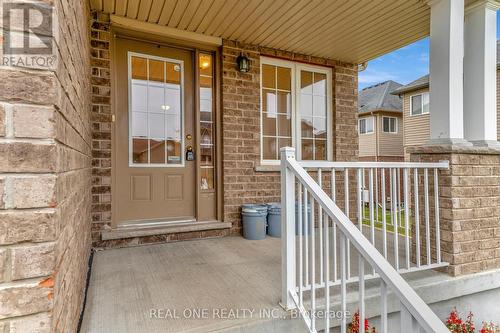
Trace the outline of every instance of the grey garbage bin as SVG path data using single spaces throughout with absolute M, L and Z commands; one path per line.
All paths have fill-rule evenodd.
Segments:
M 310 231 L 311 215 L 311 206 L 308 202 L 307 209 L 307 220 L 308 221 L 304 220 L 304 211 L 305 207 L 303 202 L 301 211 L 302 217 L 302 235 L 309 235 Z M 295 232 L 297 236 L 300 235 L 299 218 L 299 204 L 300 203 L 296 202 L 295 211 Z
M 268 224 L 267 234 L 272 237 L 281 237 L 281 210 L 280 203 L 269 203 L 268 206 L 267 224 Z
M 260 240 L 264 239 L 266 234 L 267 214 L 267 205 L 245 204 L 242 207 L 243 236 L 245 239 L 254 240 Z

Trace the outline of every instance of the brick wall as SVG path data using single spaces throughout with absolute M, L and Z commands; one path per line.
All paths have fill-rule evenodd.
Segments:
M 411 160 L 415 162 L 434 162 L 445 160 L 450 161 L 450 169 L 439 172 L 441 249 L 443 260 L 450 263 L 448 271 L 453 276 L 474 273 L 491 269 L 500 268 L 500 152 L 480 148 L 471 148 L 459 150 L 453 150 L 437 147 L 422 147 L 412 151 Z M 431 240 L 435 237 L 435 224 L 433 208 L 431 204 L 430 218 L 431 228 Z M 435 257 L 435 247 L 432 242 L 432 256 Z M 430 175 L 430 189 L 433 189 L 433 181 Z M 430 203 L 434 200 L 432 192 L 430 194 Z M 423 193 L 422 182 L 418 193 Z M 425 236 L 425 231 L 421 228 L 421 234 Z M 425 239 L 421 248 L 425 249 Z
M 90 140 L 89 79 L 88 14 L 89 10 L 87 1 L 69 1 L 56 0 L 50 3 L 55 17 L 53 31 L 47 31 L 47 38 L 53 41 L 53 55 L 58 60 L 50 67 L 0 67 L 0 153 L 2 157 L 0 167 L 0 331 L 15 332 L 74 332 L 81 312 L 90 245 Z M 13 31 L 22 31 L 23 26 L 14 26 Z
M 248 45 L 225 40 L 222 49 L 222 96 L 223 172 L 224 221 L 233 223 L 232 234 L 241 233 L 240 206 L 244 203 L 262 203 L 280 201 L 280 173 L 275 171 L 257 171 L 260 163 L 260 55 L 267 56 L 331 67 L 333 72 L 332 97 L 334 119 L 333 123 L 334 159 L 341 161 L 357 160 L 358 150 L 357 117 L 357 71 L 355 66 L 335 61 Z M 246 73 L 240 73 L 236 68 L 236 58 L 243 52 L 251 60 L 251 70 Z M 339 179 L 339 202 L 343 202 L 342 184 Z M 349 198 L 355 198 L 354 186 L 350 186 L 353 192 Z M 354 200 L 350 205 L 354 207 Z M 355 182 L 355 177 L 350 178 Z

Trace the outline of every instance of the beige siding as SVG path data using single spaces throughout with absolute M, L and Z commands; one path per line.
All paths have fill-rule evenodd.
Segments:
M 360 134 L 359 137 L 359 156 L 362 157 L 371 156 L 375 156 L 377 155 L 376 150 L 376 137 L 375 132 L 371 134 Z
M 379 138 L 379 145 L 378 156 L 403 156 L 403 127 L 402 116 L 389 115 L 378 115 L 378 125 L 377 127 L 379 131 L 378 140 Z M 388 116 L 397 118 L 397 133 L 385 133 L 383 130 L 383 116 Z
M 422 89 L 404 94 L 403 99 L 404 130 L 404 146 L 406 147 L 410 146 L 421 145 L 428 141 L 430 137 L 430 120 L 429 114 L 414 116 L 410 116 L 410 96 L 420 93 L 428 91 L 428 87 L 424 89 Z

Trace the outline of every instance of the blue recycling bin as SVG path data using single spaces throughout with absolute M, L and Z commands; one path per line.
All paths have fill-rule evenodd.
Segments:
M 272 237 L 281 237 L 281 208 L 280 203 L 269 203 L 268 205 L 267 226 L 268 224 L 267 234 Z
M 266 205 L 250 204 L 243 204 L 242 207 L 242 213 L 243 235 L 244 239 L 255 240 L 260 240 L 265 239 L 266 234 L 267 218 L 267 214 L 268 208 Z

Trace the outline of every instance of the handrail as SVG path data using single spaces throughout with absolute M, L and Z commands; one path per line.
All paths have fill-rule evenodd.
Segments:
M 424 162 L 356 162 L 342 162 L 320 161 L 302 161 L 298 162 L 301 167 L 306 168 L 340 169 L 347 168 L 371 168 L 375 169 L 396 168 L 400 168 L 423 169 L 427 168 L 448 169 L 449 167 L 449 161 L 443 161 L 434 163 Z
M 383 282 L 392 290 L 406 310 L 401 309 L 402 317 L 409 318 L 410 323 L 405 323 L 406 327 L 412 327 L 411 317 L 427 332 L 445 333 L 450 332 L 437 316 L 374 246 L 353 223 L 307 172 L 304 167 L 311 163 L 297 162 L 294 157 L 294 150 L 290 148 L 282 148 L 282 191 L 291 191 L 287 186 L 287 182 L 297 179 L 317 202 L 320 208 L 335 224 L 346 238 L 355 248 L 366 262 L 368 262 L 379 275 Z M 290 203 L 295 201 L 294 194 L 282 193 L 282 197 L 285 201 L 285 215 L 291 212 Z M 288 234 L 282 236 L 285 242 L 295 241 L 295 237 L 290 236 L 294 231 L 290 230 L 291 223 L 285 219 L 283 221 L 288 225 L 282 229 Z M 291 256 L 287 251 L 295 251 L 294 245 L 288 244 L 283 247 L 284 255 L 284 260 L 290 260 Z M 447 162 L 427 164 L 426 166 L 410 164 L 412 168 L 421 167 L 447 167 Z M 284 283 L 295 290 L 294 286 L 288 285 L 296 280 L 284 276 Z M 334 167 L 341 165 L 345 167 L 353 167 L 355 164 L 345 163 L 335 163 Z M 364 276 L 360 276 L 363 281 L 362 294 L 364 298 Z M 326 162 L 324 167 L 332 167 L 332 162 Z M 359 270 L 364 271 L 362 263 Z M 310 331 L 315 332 L 313 320 L 313 327 Z M 364 317 L 364 300 L 362 304 Z M 287 293 L 293 292 L 288 288 Z M 395 167 L 393 162 L 390 167 Z M 294 216 L 290 219 L 294 222 Z M 313 287 L 313 295 L 316 293 Z M 343 284 L 344 291 L 345 293 L 345 284 Z M 359 163 L 354 166 L 359 167 Z M 408 317 L 408 312 L 412 316 Z M 341 327 L 344 332 L 345 327 Z M 290 265 L 295 268 L 294 264 Z

